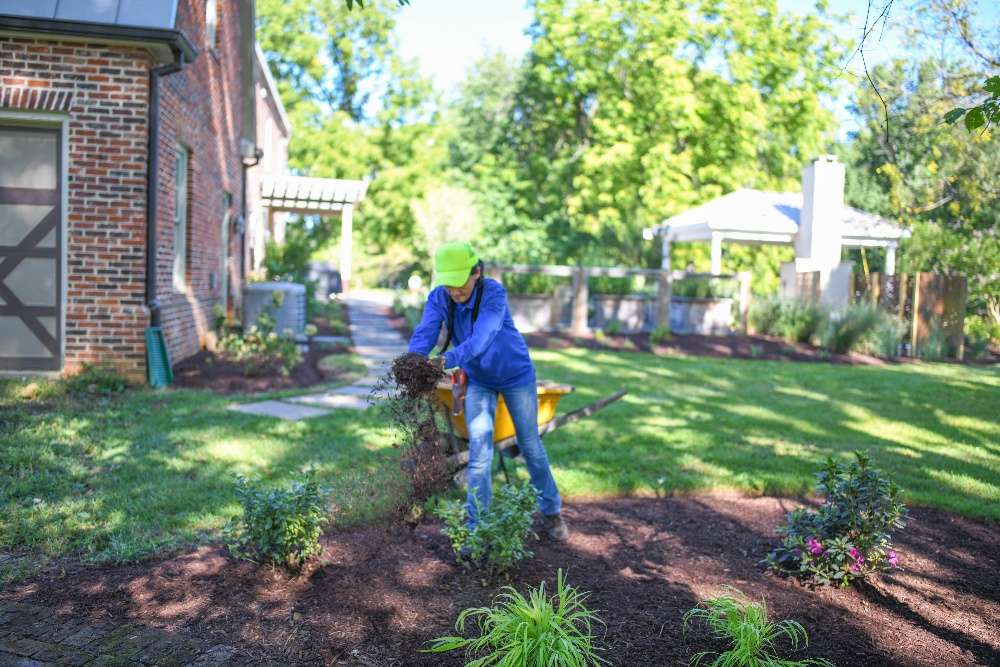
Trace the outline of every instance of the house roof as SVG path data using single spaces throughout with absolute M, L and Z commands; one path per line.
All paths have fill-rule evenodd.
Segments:
M 170 29 L 175 27 L 177 0 L 161 0 L 153 3 L 148 0 L 5 0 L 2 13 L 12 15 L 44 19 L 54 19 L 72 21 L 82 21 L 124 26 Z
M 802 192 L 771 192 L 749 189 L 740 189 L 717 198 L 667 219 L 655 227 L 645 230 L 646 235 L 667 233 L 671 241 L 710 241 L 713 235 L 721 233 L 729 240 L 753 242 L 792 243 L 800 223 L 803 198 Z M 844 205 L 841 216 L 843 245 L 891 245 L 908 236 L 910 232 L 882 217 Z
M 0 34 L 55 35 L 77 39 L 141 46 L 149 48 L 160 61 L 171 62 L 177 53 L 182 53 L 187 60 L 193 60 L 197 55 L 197 51 L 182 31 L 176 28 L 177 0 L 165 0 L 154 2 L 147 0 L 5 0 L 0 7 Z
M 270 70 L 265 56 L 258 41 L 254 46 L 256 63 L 263 75 L 265 88 L 270 99 L 276 110 L 284 131 L 286 137 L 290 136 L 292 127 L 285 108 L 280 97 L 277 85 Z
M 261 184 L 261 192 L 262 204 L 274 210 L 310 214 L 318 214 L 342 210 L 345 204 L 356 204 L 365 196 L 369 182 L 358 180 L 329 179 L 293 176 L 272 176 L 263 178 Z

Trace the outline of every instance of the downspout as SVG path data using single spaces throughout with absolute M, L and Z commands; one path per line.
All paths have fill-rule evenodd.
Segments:
M 240 230 L 241 238 L 241 285 L 245 284 L 246 274 L 246 236 L 249 223 L 247 205 L 247 177 L 249 169 L 258 165 L 263 155 L 263 150 L 256 148 L 253 158 L 243 158 L 242 163 L 241 203 L 243 223 Z
M 185 63 L 184 53 L 177 53 L 175 62 L 150 69 L 149 77 L 150 102 L 149 107 L 148 138 L 147 200 L 146 215 L 147 220 L 146 239 L 146 302 L 150 312 L 150 325 L 156 327 L 161 325 L 160 304 L 157 293 L 157 227 L 156 222 L 158 183 L 159 133 L 160 77 L 179 72 Z

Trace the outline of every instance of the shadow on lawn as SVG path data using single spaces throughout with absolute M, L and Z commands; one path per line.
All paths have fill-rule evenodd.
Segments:
M 855 449 L 869 449 L 874 461 L 914 497 L 975 513 L 998 483 L 996 429 L 989 404 L 989 392 L 964 387 L 941 392 L 942 378 L 911 367 L 871 368 L 808 366 L 809 374 L 790 375 L 791 363 L 730 360 L 656 359 L 644 355 L 606 354 L 579 358 L 567 353 L 568 359 L 542 364 L 541 376 L 577 385 L 579 395 L 566 398 L 568 410 L 623 385 L 631 394 L 582 425 L 574 425 L 546 437 L 555 465 L 572 456 L 568 469 L 584 473 L 621 493 L 656 490 L 658 478 L 665 478 L 667 488 L 686 489 L 723 484 L 757 492 L 799 493 L 811 491 L 811 477 L 830 453 L 846 456 Z M 981 369 L 961 369 L 967 374 L 993 374 Z M 942 487 L 953 486 L 957 499 L 942 491 Z

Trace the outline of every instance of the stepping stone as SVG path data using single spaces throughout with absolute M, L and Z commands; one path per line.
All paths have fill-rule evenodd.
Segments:
M 310 344 L 327 345 L 331 346 L 342 345 L 350 345 L 351 341 L 351 338 L 344 336 L 321 336 L 317 335 L 310 339 Z
M 274 417 L 290 421 L 298 421 L 303 419 L 321 416 L 329 413 L 325 410 L 278 401 L 270 400 L 266 401 L 229 406 L 230 410 L 249 414 Z
M 367 399 L 370 388 L 364 387 L 364 393 L 336 394 L 319 394 L 297 397 L 294 399 L 296 402 L 319 406 L 330 409 L 345 408 L 361 410 L 366 410 L 369 406 Z M 315 410 L 326 415 L 326 410 L 318 410 L 301 405 L 300 409 L 305 410 Z

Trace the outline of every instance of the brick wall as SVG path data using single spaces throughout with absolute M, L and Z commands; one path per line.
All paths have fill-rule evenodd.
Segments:
M 64 304 L 65 330 L 65 370 L 73 373 L 82 363 L 112 360 L 132 377 L 141 378 L 145 371 L 143 330 L 149 320 L 144 304 L 145 191 L 149 56 L 145 51 L 94 44 L 67 43 L 0 37 L 0 110 L 47 111 L 63 112 L 69 119 L 67 249 L 67 298 Z
M 160 154 L 161 173 L 157 224 L 158 246 L 158 292 L 162 306 L 162 322 L 172 359 L 176 362 L 197 352 L 211 338 L 212 306 L 222 301 L 222 222 L 224 218 L 223 193 L 232 194 L 232 212 L 237 213 L 240 205 L 242 170 L 239 154 L 239 140 L 242 135 L 242 108 L 237 0 L 219 0 L 216 49 L 209 49 L 205 42 L 205 2 L 183 2 L 179 8 L 178 25 L 199 51 L 199 57 L 180 72 L 163 78 L 161 87 Z M 185 146 L 190 151 L 186 287 L 181 293 L 173 286 L 173 224 L 175 203 L 174 178 L 178 145 Z M 231 229 L 229 257 L 238 257 L 240 251 L 237 234 Z M 230 281 L 230 290 L 239 288 Z
M 67 275 L 68 290 L 65 305 L 65 371 L 72 374 L 85 362 L 112 363 L 138 381 L 145 379 L 145 329 L 150 322 L 145 300 L 146 183 L 149 93 L 148 71 L 155 64 L 146 49 L 0 36 L 0 109 L 62 112 L 69 120 Z M 239 211 L 242 173 L 238 147 L 243 124 L 240 75 L 238 0 L 219 0 L 218 43 L 214 51 L 205 45 L 205 2 L 183 0 L 178 9 L 178 25 L 200 52 L 181 72 L 161 78 L 160 153 L 157 225 L 157 290 L 162 306 L 162 323 L 174 363 L 196 352 L 210 336 L 212 306 L 221 300 L 223 192 L 232 194 L 232 214 Z M 186 289 L 177 291 L 172 281 L 174 194 L 174 176 L 178 143 L 190 149 Z M 238 235 L 230 230 L 230 257 L 239 257 Z

